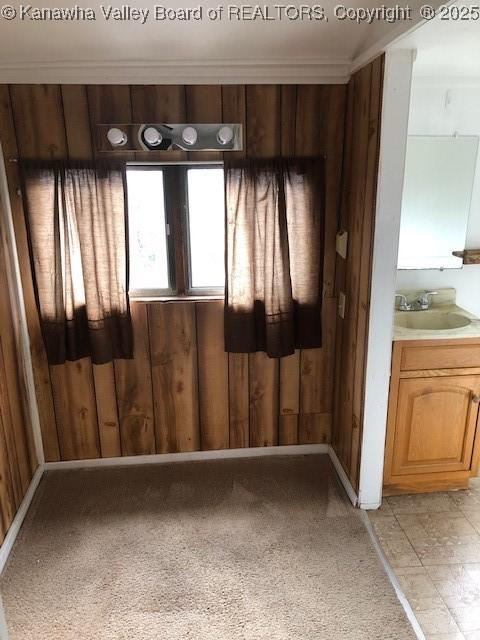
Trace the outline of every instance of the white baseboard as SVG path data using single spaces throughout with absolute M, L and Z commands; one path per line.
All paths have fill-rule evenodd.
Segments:
M 418 640 L 426 640 L 425 636 L 410 604 L 404 593 L 395 573 L 388 560 L 378 539 L 368 516 L 364 510 L 360 510 L 360 516 L 370 536 L 377 553 L 385 571 L 392 585 L 409 621 L 411 624 Z
M 316 454 L 322 453 L 329 454 L 329 444 L 307 444 L 305 445 L 291 445 L 218 450 L 144 455 L 94 459 L 53 462 L 47 462 L 44 469 L 49 470 L 124 466 L 150 464 L 157 464 L 177 462 L 194 461 L 272 456 Z
M 2 573 L 12 548 L 22 524 L 26 516 L 32 500 L 35 494 L 36 490 L 43 475 L 43 465 L 40 465 L 37 469 L 32 479 L 28 489 L 20 506 L 0 548 L 0 575 Z
M 354 507 L 358 506 L 358 497 L 345 471 L 332 446 L 329 444 L 328 449 L 329 456 L 343 486 L 351 502 Z

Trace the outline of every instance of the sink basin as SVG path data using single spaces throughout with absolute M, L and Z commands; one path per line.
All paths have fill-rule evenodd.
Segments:
M 450 330 L 467 326 L 471 324 L 470 319 L 458 313 L 451 312 L 431 311 L 414 311 L 412 312 L 397 312 L 395 318 L 395 325 L 404 329 L 434 331 Z

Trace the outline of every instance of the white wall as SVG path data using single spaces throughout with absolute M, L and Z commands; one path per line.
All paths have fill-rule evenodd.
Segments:
M 456 132 L 460 135 L 480 135 L 480 79 L 458 79 L 446 81 L 414 77 L 412 87 L 409 122 L 409 135 L 452 135 Z M 397 289 L 433 289 L 443 287 L 454 287 L 457 291 L 457 304 L 480 317 L 480 265 L 468 265 L 461 269 L 437 270 L 419 270 L 397 271 Z M 480 249 L 480 160 L 477 160 L 476 170 L 466 242 L 466 248 Z
M 362 450 L 358 499 L 360 508 L 375 509 L 381 504 L 387 409 L 390 374 L 394 307 L 393 298 L 395 284 L 407 136 L 413 51 L 398 50 L 386 52 L 381 132 L 379 168 L 373 254 L 371 299 L 369 320 Z

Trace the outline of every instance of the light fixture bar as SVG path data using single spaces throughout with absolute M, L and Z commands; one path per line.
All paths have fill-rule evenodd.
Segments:
M 97 151 L 103 152 L 122 151 L 169 151 L 182 150 L 191 152 L 198 151 L 238 151 L 243 149 L 243 136 L 242 125 L 238 123 L 222 123 L 212 124 L 190 123 L 154 123 L 150 122 L 138 124 L 122 123 L 96 125 L 96 141 Z

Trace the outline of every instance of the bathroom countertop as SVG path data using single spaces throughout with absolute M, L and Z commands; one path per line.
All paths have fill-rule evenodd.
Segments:
M 397 326 L 394 319 L 394 328 L 393 341 L 408 340 L 433 340 L 461 338 L 480 338 L 480 319 L 464 309 L 454 304 L 449 303 L 433 305 L 428 311 L 395 311 L 395 319 L 406 314 L 417 314 L 444 313 L 446 314 L 453 313 L 464 316 L 470 319 L 471 323 L 467 326 L 448 329 L 435 330 L 417 329 L 409 329 Z

